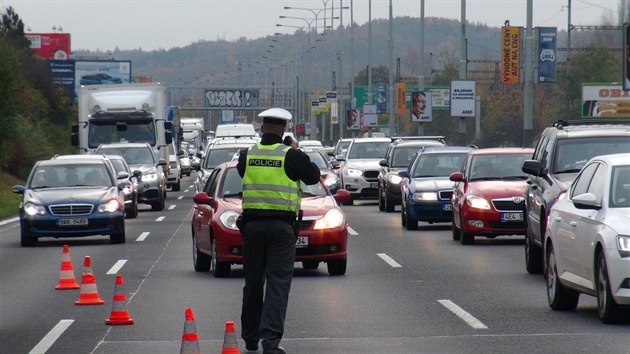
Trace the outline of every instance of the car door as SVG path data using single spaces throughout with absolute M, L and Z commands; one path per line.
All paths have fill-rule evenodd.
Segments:
M 205 250 L 210 250 L 210 231 L 213 212 L 211 205 L 201 204 L 195 204 L 193 212 L 193 226 L 192 224 L 198 247 Z M 221 169 L 214 169 L 210 175 L 204 187 L 204 192 L 212 198 L 215 198 L 215 194 L 217 186 L 218 176 Z
M 597 170 L 598 164 L 590 164 L 580 173 L 569 190 L 568 203 L 563 203 L 563 208 L 556 208 L 558 213 L 551 222 L 557 223 L 556 255 L 559 264 L 563 270 L 558 269 L 560 275 L 565 270 L 575 275 L 582 277 L 584 276 L 584 268 L 581 263 L 584 258 L 584 245 L 585 239 L 589 238 L 583 228 L 588 227 L 588 225 L 584 218 L 593 213 L 593 210 L 577 209 L 571 201 L 573 197 L 586 193 L 596 170 Z
M 544 204 L 543 196 L 544 190 L 544 177 L 532 175 L 529 175 L 527 182 L 527 186 L 524 194 L 527 208 L 525 217 L 527 218 L 527 222 L 526 226 L 533 237 L 533 241 L 542 242 L 541 237 L 541 229 L 546 225 L 541 225 L 541 209 Z M 533 159 L 540 162 L 542 169 L 545 169 L 548 164 L 548 156 L 550 156 L 549 150 L 552 145 L 547 137 L 543 135 L 533 155 Z

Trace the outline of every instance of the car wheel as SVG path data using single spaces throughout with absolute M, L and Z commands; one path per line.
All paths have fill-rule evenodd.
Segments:
M 231 264 L 228 262 L 222 262 L 218 261 L 218 258 L 216 250 L 216 243 L 214 239 L 212 239 L 211 242 L 212 256 L 211 260 L 212 264 L 211 269 L 215 278 L 220 278 L 229 277 L 231 272 Z
M 20 239 L 22 248 L 23 247 L 32 247 L 36 245 L 37 243 L 38 238 L 35 236 L 29 233 L 22 227 L 21 230 L 21 235 Z
M 329 275 L 334 276 L 344 275 L 346 273 L 347 265 L 347 259 L 336 259 L 332 260 L 328 260 L 327 263 L 327 267 Z
M 405 217 L 406 212 L 404 204 L 405 203 L 401 204 L 401 223 L 402 227 L 406 227 L 406 215 Z
M 418 221 L 414 219 L 408 209 L 406 209 L 404 215 L 405 221 L 405 226 L 407 230 L 417 230 L 418 228 Z
M 460 237 L 461 238 L 459 227 L 458 229 L 454 222 L 453 221 L 452 226 L 452 237 L 454 241 L 460 241 Z
M 532 237 L 529 225 L 526 225 L 525 246 L 525 253 L 526 269 L 528 273 L 533 274 L 543 274 L 543 268 L 542 249 L 532 242 Z
M 596 287 L 597 295 L 598 313 L 600 318 L 603 323 L 614 323 L 618 322 L 620 318 L 619 315 L 624 312 L 615 301 L 612 295 L 607 270 L 607 266 L 604 252 L 603 250 L 598 253 L 595 272 L 596 274 Z
M 310 260 L 306 261 L 302 261 L 302 265 L 304 269 L 308 269 L 313 270 L 318 268 L 319 266 L 319 261 L 315 261 Z
M 564 287 L 564 286 L 560 281 L 557 272 L 557 266 L 555 262 L 555 255 L 554 248 L 550 242 L 546 250 L 546 261 L 547 265 L 545 275 L 547 287 L 547 296 L 549 305 L 553 310 L 560 311 L 567 311 L 574 310 L 577 306 L 580 293 Z
M 381 191 L 379 189 L 379 195 L 378 202 L 379 211 L 385 211 L 385 205 L 383 196 Z
M 125 228 L 124 221 L 122 221 L 120 226 L 117 228 L 118 232 L 111 234 L 110 235 L 110 240 L 112 244 L 120 244 L 125 243 L 126 239 L 125 234 Z
M 195 236 L 193 234 L 192 239 L 193 263 L 195 272 L 208 272 L 211 267 L 211 258 L 206 254 L 201 252 L 196 242 Z
M 459 236 L 460 234 L 460 243 L 463 245 L 472 245 L 474 242 L 474 234 L 466 232 L 465 233 L 464 227 L 464 223 L 462 219 L 460 219 Z
M 151 204 L 153 212 L 154 211 L 160 211 L 164 209 L 165 205 L 165 199 L 163 195 L 158 201 Z
M 392 199 L 388 198 L 387 199 L 387 194 L 385 194 L 384 207 L 386 212 L 393 212 L 395 209 L 395 203 Z
M 181 189 L 181 181 L 178 181 L 177 183 L 172 186 L 172 191 L 180 191 Z

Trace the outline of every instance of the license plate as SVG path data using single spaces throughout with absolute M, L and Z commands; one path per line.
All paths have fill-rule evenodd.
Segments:
M 88 219 L 86 218 L 66 218 L 62 219 L 58 219 L 58 224 L 61 226 L 83 226 L 88 225 Z
M 452 204 L 444 204 L 443 206 L 443 210 L 446 211 L 452 211 Z
M 301 236 L 297 238 L 296 243 L 296 248 L 304 248 L 308 247 L 309 242 L 308 237 L 304 236 Z
M 370 184 L 370 188 L 374 188 L 377 189 L 378 187 L 378 182 L 371 182 Z
M 501 213 L 500 216 L 502 222 L 522 221 L 523 221 L 523 213 Z

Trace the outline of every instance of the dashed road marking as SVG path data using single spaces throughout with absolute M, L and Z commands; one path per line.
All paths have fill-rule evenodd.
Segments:
M 183 198 L 183 196 L 181 195 L 180 196 L 179 195 L 177 199 L 179 200 L 182 200 Z
M 449 300 L 438 300 L 438 302 L 459 317 L 469 325 L 473 328 L 478 329 L 488 329 L 488 327 L 469 313 L 464 310 L 453 302 Z
M 106 274 L 110 275 L 113 274 L 117 274 L 122 267 L 124 266 L 127 261 L 128 260 L 118 260 L 108 271 Z
M 357 236 L 359 235 L 355 230 L 350 227 L 346 228 L 348 229 L 348 233 L 353 236 Z
M 402 266 L 386 254 L 384 253 L 377 253 L 377 256 L 390 265 L 391 267 L 398 268 L 402 267 Z
M 172 205 L 170 205 L 168 209 L 168 210 L 172 210 L 175 209 L 176 205 L 174 204 Z
M 75 320 L 66 319 L 58 322 L 46 335 L 28 354 L 36 354 L 45 353 L 55 342 L 63 333 Z
M 140 242 L 143 241 L 149 236 L 150 232 L 142 232 L 138 238 L 137 237 L 136 242 Z
M 159 222 L 165 219 L 165 216 L 161 216 L 157 218 L 156 221 L 157 222 Z

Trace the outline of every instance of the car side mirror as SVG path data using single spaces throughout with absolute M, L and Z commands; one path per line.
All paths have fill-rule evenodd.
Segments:
M 404 178 L 408 178 L 410 175 L 409 171 L 405 170 L 402 170 L 398 171 L 398 176 Z
M 350 194 L 347 190 L 343 189 L 337 189 L 337 190 L 333 197 L 338 203 L 342 203 L 347 201 L 351 198 Z
M 522 165 L 522 170 L 524 173 L 540 177 L 542 176 L 541 163 L 537 160 L 525 160 Z
M 203 192 L 197 192 L 193 197 L 193 202 L 196 204 L 202 204 L 209 205 L 213 202 L 213 198 L 209 196 L 208 195 L 207 193 Z
M 461 172 L 454 172 L 450 174 L 449 179 L 451 181 L 456 182 L 460 182 L 464 180 L 463 175 Z
M 180 149 L 177 154 L 179 156 L 184 156 L 185 154 L 184 150 L 182 150 Z
M 15 193 L 20 194 L 24 194 L 25 190 L 25 187 L 22 185 L 14 185 L 12 188 L 12 192 Z
M 596 197 L 593 193 L 585 193 L 574 197 L 571 200 L 577 209 L 591 209 L 595 210 L 602 209 Z
M 129 173 L 125 171 L 120 171 L 122 172 L 118 172 L 117 177 L 117 179 L 125 179 L 129 178 Z
M 379 161 L 379 165 L 383 167 L 388 167 L 388 163 L 386 159 L 383 159 Z
M 335 159 L 338 161 L 345 161 L 345 156 L 342 154 L 338 154 L 340 155 L 336 155 Z

